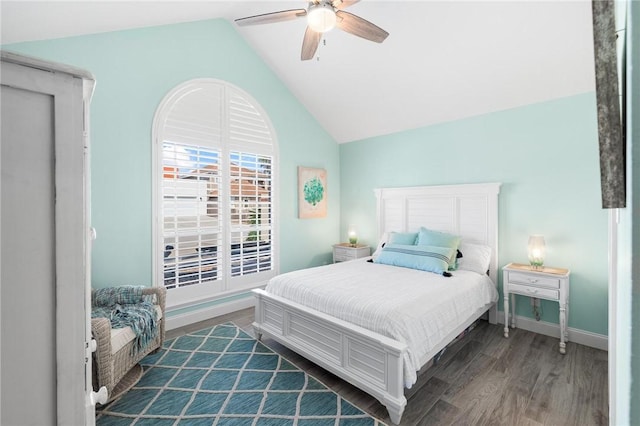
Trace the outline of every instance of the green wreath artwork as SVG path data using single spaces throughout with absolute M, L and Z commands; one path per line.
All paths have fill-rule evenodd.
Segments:
M 324 188 L 321 181 L 318 177 L 315 177 L 305 182 L 303 189 L 305 202 L 306 201 L 313 206 L 316 206 L 323 199 L 324 195 Z
M 298 207 L 299 217 L 304 219 L 311 218 L 322 218 L 326 217 L 327 211 L 327 204 L 328 198 L 326 173 L 325 169 L 305 167 L 300 166 L 298 169 Z

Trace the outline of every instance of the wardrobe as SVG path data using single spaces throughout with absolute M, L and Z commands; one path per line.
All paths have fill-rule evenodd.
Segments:
M 86 71 L 2 51 L 0 81 L 1 136 L 0 165 L 1 192 L 0 207 L 0 379 L 0 425 L 95 424 L 94 398 L 91 387 L 90 278 L 89 144 L 88 131 L 89 103 L 94 86 L 94 78 Z

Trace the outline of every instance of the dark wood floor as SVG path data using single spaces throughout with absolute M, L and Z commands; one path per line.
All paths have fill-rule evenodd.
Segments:
M 572 343 L 568 343 L 566 356 L 558 353 L 558 339 L 518 329 L 512 330 L 509 339 L 503 338 L 501 326 L 481 322 L 473 331 L 450 347 L 436 365 L 421 373 L 417 383 L 405 392 L 408 402 L 400 425 L 581 425 L 608 425 L 608 369 L 607 352 Z M 385 408 L 377 400 L 272 340 L 265 338 L 264 343 L 319 380 L 349 401 L 385 422 L 391 424 Z M 251 308 L 167 332 L 167 338 L 172 338 L 195 330 L 230 321 L 252 335 L 253 308 Z

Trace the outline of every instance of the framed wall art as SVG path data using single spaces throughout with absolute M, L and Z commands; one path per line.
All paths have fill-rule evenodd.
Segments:
M 326 217 L 327 211 L 327 181 L 326 170 L 317 168 L 302 167 L 298 167 L 298 192 L 299 218 L 321 218 Z

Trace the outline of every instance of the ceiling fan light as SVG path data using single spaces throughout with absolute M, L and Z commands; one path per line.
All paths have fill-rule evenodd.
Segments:
M 307 16 L 307 22 L 309 27 L 314 31 L 323 33 L 334 28 L 336 24 L 336 14 L 331 5 L 325 2 L 310 6 Z

